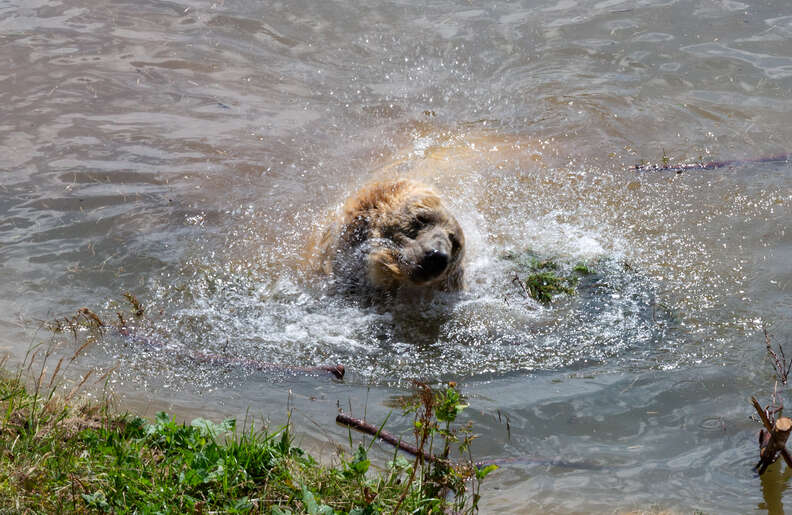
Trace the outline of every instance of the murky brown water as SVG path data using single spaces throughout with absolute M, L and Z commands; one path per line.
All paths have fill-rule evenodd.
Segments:
M 790 476 L 774 469 L 760 480 L 750 470 L 756 456 L 756 424 L 750 421 L 749 395 L 768 398 L 774 387 L 760 329 L 766 322 L 777 344 L 792 340 L 792 231 L 792 165 L 747 163 L 709 171 L 643 174 L 627 169 L 641 160 L 753 159 L 792 151 L 792 8 L 785 0 L 745 3 L 730 0 L 470 2 L 80 2 L 0 2 L 0 347 L 19 361 L 32 344 L 50 339 L 39 323 L 88 306 L 107 318 L 124 308 L 122 293 L 132 290 L 148 309 L 135 341 L 111 334 L 89 349 L 73 371 L 120 365 L 113 384 L 132 408 L 162 407 L 185 416 L 261 416 L 280 423 L 291 405 L 298 428 L 309 442 L 345 441 L 347 432 L 331 424 L 338 404 L 381 421 L 412 379 L 457 380 L 472 399 L 468 416 L 480 434 L 476 456 L 509 461 L 490 478 L 485 496 L 488 512 L 582 512 L 656 508 L 717 513 L 782 512 Z M 381 310 L 327 296 L 299 265 L 305 241 L 346 194 L 384 170 L 432 181 L 443 191 L 468 235 L 468 290 L 459 298 L 438 297 L 420 309 Z M 581 285 L 580 295 L 545 308 L 525 304 L 511 280 L 514 265 L 504 255 L 527 249 L 571 265 L 581 261 L 596 264 L 597 277 Z M 343 362 L 349 370 L 344 382 L 236 367 L 241 360 L 300 365 Z M 220 356 L 231 364 L 196 363 L 197 352 Z M 410 422 L 392 417 L 390 429 L 407 432 Z M 560 455 L 577 466 L 551 465 L 547 459 Z M 75 351 L 67 336 L 60 352 Z

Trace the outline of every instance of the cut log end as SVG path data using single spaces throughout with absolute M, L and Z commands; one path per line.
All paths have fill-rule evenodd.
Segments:
M 777 432 L 787 433 L 787 437 L 790 431 L 792 431 L 792 419 L 786 417 L 782 417 L 775 421 L 774 431 Z

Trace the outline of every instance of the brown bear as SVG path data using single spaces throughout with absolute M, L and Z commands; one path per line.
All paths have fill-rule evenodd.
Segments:
M 457 291 L 463 287 L 463 259 L 465 248 L 464 234 L 458 222 L 445 206 L 436 192 L 427 185 L 411 180 L 399 179 L 377 182 L 367 185 L 348 199 L 322 236 L 317 248 L 315 268 L 332 276 L 335 289 L 340 291 L 375 295 L 379 293 L 392 294 L 404 286 L 415 287 L 425 290 Z

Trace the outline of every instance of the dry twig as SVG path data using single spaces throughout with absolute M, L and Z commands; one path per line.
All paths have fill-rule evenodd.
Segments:
M 777 378 L 783 385 L 787 385 L 788 376 L 792 367 L 792 359 L 787 361 L 782 347 L 779 344 L 778 349 L 781 356 L 780 359 L 778 355 L 773 349 L 771 344 L 771 340 L 766 327 L 763 327 L 766 348 L 769 355 L 773 361 L 773 364 Z

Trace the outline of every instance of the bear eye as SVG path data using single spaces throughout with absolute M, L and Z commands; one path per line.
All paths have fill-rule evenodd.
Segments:
M 453 233 L 449 233 L 449 239 L 452 245 L 452 253 L 456 254 L 459 250 L 461 246 L 461 244 L 457 236 Z
M 415 217 L 413 223 L 419 226 L 422 228 L 430 224 L 432 221 L 431 217 L 427 215 L 423 214 L 420 214 Z
M 410 222 L 409 231 L 411 237 L 415 237 L 424 228 L 432 223 L 432 219 L 427 215 L 419 214 L 414 217 Z

